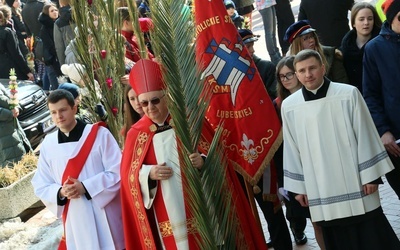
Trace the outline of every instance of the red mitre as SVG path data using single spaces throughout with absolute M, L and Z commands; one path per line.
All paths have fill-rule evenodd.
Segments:
M 140 59 L 132 68 L 130 73 L 129 80 L 131 86 L 137 95 L 148 92 L 161 90 L 165 89 L 164 81 L 162 77 L 161 68 L 159 64 L 151 60 L 145 59 Z

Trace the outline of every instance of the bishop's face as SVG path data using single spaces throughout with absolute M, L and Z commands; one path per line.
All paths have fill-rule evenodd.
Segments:
M 143 93 L 138 96 L 139 100 L 145 115 L 151 119 L 154 123 L 156 123 L 160 124 L 164 122 L 168 114 L 168 109 L 164 91 L 160 90 L 161 91 L 154 91 Z

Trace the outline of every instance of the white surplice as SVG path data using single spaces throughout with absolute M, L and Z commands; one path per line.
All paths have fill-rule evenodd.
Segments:
M 175 133 L 173 129 L 170 129 L 163 132 L 155 134 L 153 138 L 153 145 L 158 165 L 165 162 L 167 166 L 172 167 L 174 173 L 169 179 L 160 181 L 164 203 L 167 211 L 178 250 L 182 250 L 189 249 L 187 236 L 186 215 L 183 194 L 180 168 Z M 143 164 L 139 174 L 139 178 L 143 199 L 144 205 L 146 209 L 151 209 L 152 207 L 155 196 L 158 195 L 157 190 L 158 187 L 149 190 L 148 181 L 150 170 L 152 166 Z
M 109 131 L 103 127 L 99 127 L 98 133 L 92 149 L 78 178 L 84 185 L 92 199 L 88 200 L 84 195 L 77 199 L 70 200 L 65 230 L 67 244 L 68 250 L 109 249 L 124 249 L 124 245 L 119 188 L 120 190 L 120 169 L 121 151 L 117 143 Z M 49 210 L 59 218 L 61 217 L 64 206 L 57 206 L 57 194 L 62 185 L 61 181 L 64 170 L 69 159 L 75 157 L 78 153 L 87 137 L 93 125 L 86 125 L 81 138 L 76 142 L 58 143 L 58 132 L 47 135 L 41 146 L 38 164 L 38 168 L 32 180 L 35 193 L 43 202 Z
M 282 102 L 282 112 L 284 143 L 284 189 L 299 194 L 306 194 L 308 198 L 312 221 L 326 221 L 364 214 L 379 207 L 380 203 L 378 191 L 370 195 L 364 195 L 362 186 L 371 182 L 393 169 L 391 162 L 380 139 L 367 107 L 361 95 L 357 89 L 349 85 L 331 82 L 326 97 L 317 100 L 305 101 L 302 90 L 296 92 Z

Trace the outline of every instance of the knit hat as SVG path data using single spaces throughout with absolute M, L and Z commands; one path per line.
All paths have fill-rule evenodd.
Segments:
M 79 95 L 79 88 L 76 84 L 68 83 L 63 83 L 59 85 L 58 89 L 63 89 L 69 91 L 73 96 L 75 100 Z
M 132 68 L 130 73 L 129 80 L 131 86 L 134 90 L 138 96 L 143 93 L 147 93 L 148 92 L 161 90 L 165 89 L 165 85 L 162 77 L 161 68 L 159 64 L 151 60 L 145 59 L 138 60 Z
M 236 9 L 235 4 L 233 1 L 228 1 L 230 0 L 226 1 L 225 0 L 225 5 L 226 9 L 232 8 Z
M 12 7 L 14 3 L 15 0 L 5 0 L 5 3 L 10 7 Z
M 242 39 L 244 44 L 250 43 L 251 42 L 258 41 L 260 35 L 254 35 L 252 31 L 248 29 L 239 29 L 238 31 Z
M 64 75 L 68 76 L 72 83 L 79 84 L 80 80 L 82 79 L 81 75 L 82 73 L 82 75 L 86 73 L 85 67 L 84 66 L 80 64 L 75 63 L 73 64 L 64 64 L 61 66 L 61 70 Z
M 313 32 L 317 31 L 316 30 L 312 28 L 308 20 L 300 20 L 300 21 L 293 23 L 286 31 L 284 38 L 284 40 L 290 43 L 291 44 L 295 38 Z
M 400 13 L 400 0 L 387 0 L 381 5 L 382 9 L 386 16 L 386 18 L 389 24 L 392 24 L 393 20 L 397 14 L 399 11 Z

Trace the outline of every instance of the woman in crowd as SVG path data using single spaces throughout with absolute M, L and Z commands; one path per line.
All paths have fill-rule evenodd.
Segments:
M 29 68 L 25 59 L 20 50 L 17 36 L 15 32 L 10 25 L 11 13 L 11 9 L 6 5 L 2 5 L 4 6 L 0 6 L 0 78 L 8 78 L 10 69 L 14 68 L 16 72 L 18 80 L 26 80 L 28 79 L 33 81 L 34 77 Z
M 343 54 L 343 62 L 350 84 L 357 87 L 362 93 L 362 74 L 364 49 L 367 42 L 376 37 L 379 33 L 382 23 L 374 6 L 366 2 L 358 2 L 352 7 L 351 14 L 351 24 L 353 28 L 345 36 L 342 41 L 341 50 Z
M 276 71 L 277 87 L 277 94 L 278 96 L 273 102 L 279 117 L 281 117 L 280 111 L 282 101 L 302 87 L 302 85 L 298 80 L 295 74 L 295 70 L 293 64 L 294 56 L 288 56 L 283 58 L 278 62 Z M 309 208 L 302 207 L 298 201 L 294 197 L 290 192 L 287 196 L 291 199 L 285 199 L 286 213 L 286 217 L 289 222 L 290 227 L 297 245 L 303 245 L 307 242 L 307 238 L 304 232 L 306 225 L 306 218 L 310 218 L 310 213 Z M 277 172 L 282 174 L 278 174 L 278 186 L 283 187 L 283 147 L 281 146 L 276 153 L 274 159 L 277 168 Z M 316 239 L 319 246 L 322 250 L 325 249 L 323 240 L 322 231 L 316 223 L 312 223 L 314 230 Z
M 27 34 L 25 25 L 22 18 L 20 6 L 21 6 L 21 1 L 19 0 L 6 0 L 5 3 L 11 8 L 12 12 L 12 16 L 13 26 L 18 38 L 19 46 L 23 56 L 24 56 L 25 58 L 29 51 L 28 52 L 28 48 L 26 45 L 25 40 L 28 36 Z
M 141 105 L 135 92 L 132 88 L 128 83 L 125 87 L 124 92 L 124 125 L 121 131 L 122 135 L 126 138 L 126 136 L 131 126 L 139 120 L 144 114 Z
M 16 107 L 10 110 L 9 99 L 8 92 L 2 84 L 0 84 L 0 148 L 0 168 L 21 160 L 22 156 L 26 153 L 32 151 L 31 145 L 24 132 L 17 118 L 19 114 L 19 109 L 20 108 Z M 1 17 L 1 11 L 0 14 Z
M 62 75 L 60 68 L 60 64 L 58 60 L 54 40 L 54 24 L 59 16 L 58 9 L 54 3 L 47 3 L 43 8 L 42 12 L 39 17 L 39 21 L 42 25 L 40 32 L 40 37 L 43 41 L 44 53 L 45 73 L 43 81 L 43 88 L 45 91 L 54 90 L 58 88 L 58 82 L 57 77 Z
M 333 47 L 329 46 L 323 46 L 320 42 L 315 29 L 313 29 L 307 20 L 301 20 L 296 22 L 289 27 L 286 32 L 284 39 L 291 44 L 289 48 L 288 55 L 295 55 L 304 49 L 312 49 L 317 51 L 321 56 L 326 69 L 326 75 L 331 81 L 343 83 L 349 83 L 347 75 L 343 65 L 342 56 L 341 52 Z

